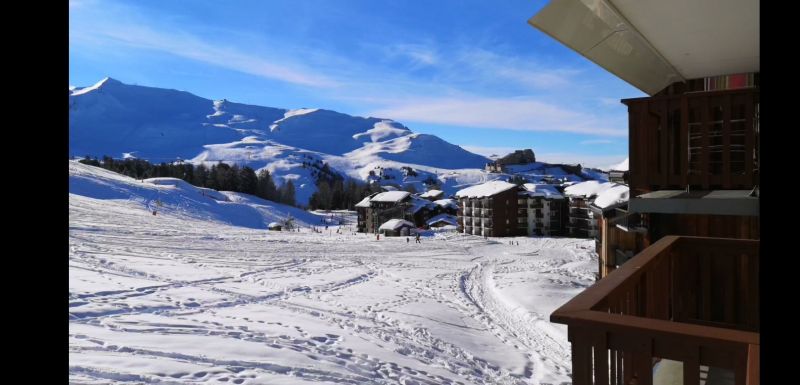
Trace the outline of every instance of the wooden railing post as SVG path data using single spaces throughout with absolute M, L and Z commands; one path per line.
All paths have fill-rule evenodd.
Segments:
M 760 385 L 760 345 L 755 345 L 751 344 L 748 345 L 747 360 L 746 385 Z
M 571 327 L 568 332 L 572 347 L 573 385 L 592 385 L 592 378 L 591 341 L 586 331 L 578 327 Z

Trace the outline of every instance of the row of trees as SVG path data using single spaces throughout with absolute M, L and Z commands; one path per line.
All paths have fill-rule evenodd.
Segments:
M 332 181 L 323 178 L 319 178 L 317 184 L 317 190 L 311 197 L 309 201 L 309 208 L 314 209 L 328 210 L 331 209 L 340 209 L 353 210 L 356 204 L 365 197 L 373 193 L 382 191 L 377 183 L 367 184 L 363 183 L 359 183 L 351 179 L 346 182 L 341 178 L 336 178 Z
M 203 165 L 160 163 L 162 164 L 152 164 L 142 159 L 132 159 L 116 160 L 108 156 L 103 156 L 101 161 L 96 158 L 92 159 L 88 156 L 79 162 L 104 168 L 137 179 L 142 179 L 158 177 L 171 177 L 181 179 L 195 186 L 209 188 L 222 191 L 231 191 L 251 194 L 265 199 L 290 205 L 295 205 L 295 186 L 291 180 L 286 181 L 283 185 L 277 188 L 268 170 L 261 170 L 257 175 L 252 168 L 246 166 L 241 168 L 237 165 L 231 166 L 225 163 L 221 163 L 207 167 Z

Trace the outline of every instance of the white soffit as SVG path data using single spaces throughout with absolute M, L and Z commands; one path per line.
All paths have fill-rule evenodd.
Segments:
M 671 0 L 667 1 L 647 0 L 554 0 L 527 22 L 648 94 L 653 95 L 674 81 L 726 74 L 759 71 L 759 0 Z

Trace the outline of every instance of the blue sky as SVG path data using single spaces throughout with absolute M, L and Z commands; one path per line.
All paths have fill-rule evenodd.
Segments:
M 627 110 L 618 100 L 646 95 L 526 23 L 547 1 L 509 0 L 498 2 L 464 0 L 418 1 L 323 0 L 263 1 L 141 1 L 133 2 L 70 0 L 70 85 L 88 86 L 108 76 L 126 83 L 184 90 L 202 97 L 284 108 L 324 108 L 359 116 L 373 116 L 397 120 L 417 132 L 430 133 L 477 153 L 502 155 L 514 149 L 532 148 L 540 160 L 555 162 L 579 162 L 585 165 L 605 167 L 627 158 Z

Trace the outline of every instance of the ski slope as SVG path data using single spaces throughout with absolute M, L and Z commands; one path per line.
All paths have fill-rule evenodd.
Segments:
M 280 217 L 287 208 L 241 194 L 200 192 L 171 180 L 138 181 L 70 161 L 69 232 L 69 379 L 75 384 L 303 384 L 570 384 L 570 350 L 565 327 L 547 322 L 549 313 L 592 283 L 597 261 L 592 240 L 561 238 L 484 238 L 439 232 L 417 244 L 401 239 L 351 233 L 347 225 L 316 232 L 310 230 L 320 216 L 310 213 L 293 213 L 304 225 L 300 232 L 273 232 L 234 218 L 249 207 L 269 223 L 268 213 Z M 163 204 L 155 217 L 144 199 L 155 190 Z

